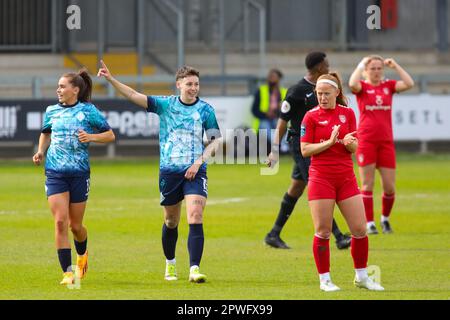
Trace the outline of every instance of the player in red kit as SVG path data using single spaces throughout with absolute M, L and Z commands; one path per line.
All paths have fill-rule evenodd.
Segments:
M 320 289 L 327 292 L 341 290 L 331 281 L 330 272 L 330 261 L 329 238 L 331 233 L 334 207 L 336 203 L 345 219 L 352 235 L 351 244 L 351 254 L 353 258 L 355 271 L 355 279 L 354 283 L 357 287 L 380 291 L 385 290 L 382 286 L 369 278 L 367 272 L 368 250 L 368 238 L 366 232 L 366 221 L 364 213 L 364 206 L 353 169 L 352 154 L 356 151 L 358 144 L 356 136 L 356 119 L 353 110 L 347 107 L 347 102 L 342 93 L 341 81 L 336 73 L 329 73 L 318 78 L 316 85 L 316 92 L 319 105 L 306 113 L 301 126 L 301 152 L 304 157 L 311 157 L 311 163 L 309 171 L 308 198 L 315 230 L 315 234 L 313 242 L 313 252 L 320 279 Z
M 360 115 L 358 130 L 359 145 L 356 154 L 361 180 L 361 186 L 367 222 L 367 230 L 369 234 L 378 234 L 374 221 L 373 204 L 373 193 L 375 169 L 379 171 L 381 176 L 383 192 L 382 199 L 382 209 L 381 224 L 383 233 L 393 233 L 389 220 L 395 197 L 395 170 L 396 164 L 392 125 L 392 106 L 393 94 L 408 90 L 413 87 L 414 81 L 406 71 L 392 59 L 384 60 L 381 56 L 372 55 L 363 59 L 350 77 L 349 84 L 352 91 L 356 96 Z M 384 65 L 397 71 L 401 79 L 400 81 L 383 79 Z M 365 82 L 360 79 L 364 71 Z

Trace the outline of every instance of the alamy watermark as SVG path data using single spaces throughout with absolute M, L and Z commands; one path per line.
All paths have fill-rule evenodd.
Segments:
M 74 283 L 66 285 L 68 289 L 74 290 L 74 289 L 78 290 L 81 289 L 81 284 L 80 271 L 78 266 L 74 265 L 72 265 L 71 268 L 71 270 L 75 270 L 73 274 L 74 278 Z
M 366 12 L 369 16 L 366 21 L 366 25 L 369 30 L 376 30 L 374 29 L 380 30 L 381 28 L 381 10 L 379 6 L 377 5 L 370 5 L 369 7 L 368 5 Z
M 226 129 L 221 146 L 218 147 L 213 155 L 207 160 L 208 164 L 225 164 L 229 165 L 242 164 L 246 164 L 261 165 L 260 172 L 261 175 L 274 175 L 278 173 L 279 167 L 279 147 L 275 148 L 271 142 L 276 132 L 275 128 L 270 130 L 260 129 L 257 135 L 253 129 Z M 207 136 L 219 136 L 217 129 L 211 129 L 206 132 Z M 183 141 L 189 144 L 189 140 L 192 136 L 190 132 Z M 269 154 L 270 156 L 270 166 L 269 163 Z
M 381 270 L 379 266 L 375 265 L 369 265 L 367 268 L 368 277 L 372 279 L 375 282 L 379 284 L 381 284 Z
M 66 21 L 66 25 L 69 30 L 80 30 L 81 28 L 81 10 L 79 6 L 77 5 L 71 5 L 67 7 L 66 13 L 70 15 L 67 19 Z

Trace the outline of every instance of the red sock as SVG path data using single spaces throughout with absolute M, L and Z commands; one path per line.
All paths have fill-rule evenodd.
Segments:
M 383 192 L 382 199 L 382 215 L 386 217 L 389 217 L 391 213 L 392 208 L 394 203 L 395 197 L 395 193 L 388 195 L 384 193 Z
M 313 252 L 316 265 L 319 274 L 328 273 L 330 269 L 330 256 L 329 243 L 329 239 L 322 239 L 315 235 L 314 237 L 313 244 Z
M 357 269 L 365 268 L 367 267 L 368 255 L 368 237 L 366 236 L 363 238 L 358 238 L 352 237 L 351 242 L 351 253 L 354 263 L 354 268 Z
M 367 222 L 372 222 L 374 221 L 373 206 L 373 192 L 371 191 L 362 191 L 362 196 L 365 209 L 365 213 Z

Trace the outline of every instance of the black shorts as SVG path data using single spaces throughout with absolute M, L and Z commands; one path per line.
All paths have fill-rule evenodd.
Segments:
M 309 174 L 310 159 L 309 157 L 305 158 L 302 155 L 300 149 L 300 136 L 293 136 L 290 142 L 291 151 L 293 156 L 294 162 L 293 170 L 291 175 L 292 179 L 298 180 L 302 180 L 307 183 Z

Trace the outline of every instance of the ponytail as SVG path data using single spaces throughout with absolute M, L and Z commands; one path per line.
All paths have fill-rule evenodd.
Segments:
M 80 101 L 85 102 L 89 102 L 91 101 L 92 89 L 93 85 L 92 84 L 92 80 L 88 73 L 86 69 L 82 69 L 78 72 L 79 78 L 80 76 L 83 80 L 85 84 L 83 88 L 80 88 L 79 99 Z
M 340 92 L 336 99 L 337 103 L 344 106 L 348 106 L 348 100 L 343 93 L 343 91 L 342 82 L 338 73 L 336 72 L 331 72 L 323 75 L 318 78 L 318 82 L 321 79 L 327 79 L 332 81 L 336 83 Z
M 88 73 L 87 69 L 83 68 L 76 73 L 67 73 L 63 75 L 63 77 L 68 78 L 70 83 L 75 87 L 78 87 L 80 90 L 78 94 L 78 100 L 82 102 L 90 102 L 91 100 L 92 89 L 93 85 L 92 84 L 92 80 Z

